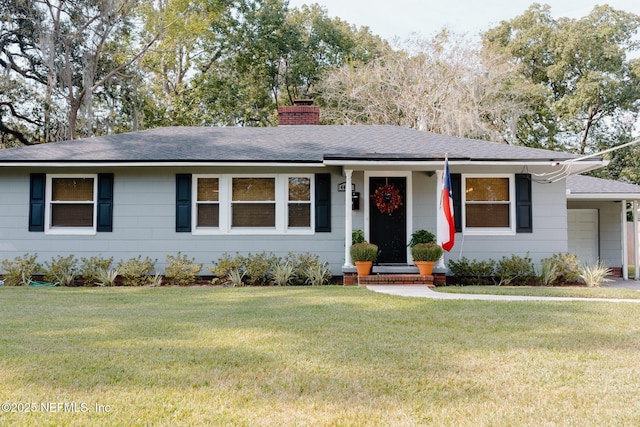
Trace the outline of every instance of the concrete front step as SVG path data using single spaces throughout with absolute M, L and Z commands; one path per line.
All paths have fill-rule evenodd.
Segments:
M 425 276 L 417 274 L 375 274 L 367 276 L 358 276 L 358 286 L 377 285 L 426 285 L 434 288 L 434 277 L 431 275 Z

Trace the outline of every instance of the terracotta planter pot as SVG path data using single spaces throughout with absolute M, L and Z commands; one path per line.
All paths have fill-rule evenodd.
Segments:
M 414 261 L 415 265 L 418 267 L 420 276 L 421 275 L 426 276 L 432 275 L 432 274 L 434 263 L 433 261 Z
M 358 276 L 367 276 L 370 274 L 372 267 L 372 261 L 356 261 L 355 263 L 357 271 Z

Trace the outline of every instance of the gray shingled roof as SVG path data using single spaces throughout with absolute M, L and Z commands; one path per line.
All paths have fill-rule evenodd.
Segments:
M 33 146 L 0 150 L 0 164 L 16 162 L 319 162 L 327 159 L 336 160 L 441 160 L 447 152 L 450 159 L 492 160 L 501 161 L 560 161 L 577 157 L 571 154 L 448 136 L 392 126 L 282 126 L 261 128 L 241 127 L 170 127 Z
M 636 185 L 618 181 L 603 179 L 581 175 L 572 175 L 567 178 L 567 188 L 571 195 L 600 195 L 615 194 L 622 195 L 627 194 L 634 199 L 640 197 L 640 185 Z

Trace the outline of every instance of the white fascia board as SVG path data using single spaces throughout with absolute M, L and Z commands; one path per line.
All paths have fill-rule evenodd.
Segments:
M 572 193 L 568 192 L 566 196 L 567 200 L 593 200 L 610 201 L 633 200 L 640 200 L 640 193 Z
M 372 160 L 356 160 L 352 161 L 346 160 L 325 160 L 323 163 L 328 166 L 342 166 L 349 169 L 353 168 L 369 166 L 427 166 L 442 167 L 445 159 L 433 161 L 433 160 L 424 161 L 402 160 L 404 161 L 382 160 L 378 161 Z M 563 165 L 564 161 L 554 161 L 544 160 L 540 161 L 530 160 L 511 160 L 505 161 L 485 160 L 462 160 L 464 161 L 448 160 L 450 166 L 470 165 L 493 166 L 536 166 L 555 167 Z M 608 162 L 597 160 L 599 161 L 582 161 L 579 163 L 571 163 L 575 165 L 583 166 L 577 171 L 575 166 L 572 167 L 572 173 L 579 173 L 605 166 Z
M 316 162 L 308 163 L 284 162 L 12 162 L 8 163 L 0 163 L 0 167 L 102 167 L 204 167 L 295 167 L 306 168 L 310 167 L 321 168 L 325 168 L 325 164 Z

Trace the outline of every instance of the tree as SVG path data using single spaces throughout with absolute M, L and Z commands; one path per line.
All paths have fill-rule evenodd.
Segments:
M 387 49 L 381 57 L 367 64 L 350 63 L 327 73 L 319 86 L 320 100 L 325 110 L 325 119 L 329 122 L 339 124 L 390 124 L 451 135 L 482 138 L 500 141 L 508 134 L 513 113 L 526 108 L 510 91 L 509 86 L 512 76 L 509 69 L 502 66 L 502 62 L 489 56 L 482 57 L 462 36 L 453 34 L 445 29 L 430 40 L 416 38 L 408 41 L 398 50 Z
M 616 124 L 619 120 L 628 120 L 628 116 L 637 117 L 640 106 L 640 75 L 638 71 L 638 60 L 627 60 L 627 55 L 639 47 L 633 38 L 640 24 L 640 16 L 616 10 L 608 6 L 596 6 L 588 16 L 577 20 L 562 18 L 556 20 L 551 17 L 549 6 L 534 4 L 525 13 L 486 32 L 483 36 L 483 46 L 486 52 L 498 52 L 507 56 L 521 78 L 521 92 L 531 94 L 531 111 L 519 117 L 513 143 L 555 149 L 570 149 L 582 154 L 602 146 L 604 135 L 616 134 L 615 140 L 620 140 L 629 129 Z
M 289 10 L 285 1 L 277 0 L 241 0 L 232 2 L 217 15 L 201 19 L 208 20 L 207 31 L 196 29 L 180 33 L 181 38 L 186 33 L 195 36 L 178 43 L 172 40 L 173 34 L 168 32 L 160 43 L 178 46 L 190 44 L 199 53 L 191 57 L 190 70 L 178 84 L 164 85 L 178 90 L 159 90 L 157 86 L 153 89 L 153 102 L 147 106 L 146 124 L 158 126 L 171 124 L 253 126 L 275 125 L 276 105 L 291 104 L 295 98 L 314 97 L 315 85 L 323 71 L 350 61 L 367 61 L 376 56 L 385 44 L 380 38 L 371 34 L 367 28 L 357 28 L 336 18 L 328 18 L 326 10 L 316 5 Z M 153 53 L 145 62 L 146 70 L 154 77 L 150 81 L 167 81 L 158 66 L 149 67 L 150 60 L 157 58 Z
M 11 127 L 16 139 L 23 143 L 47 142 L 62 139 L 72 139 L 93 134 L 95 130 L 94 96 L 103 92 L 106 85 L 113 84 L 114 80 L 123 81 L 136 72 L 131 68 L 157 39 L 158 33 L 145 40 L 140 40 L 134 21 L 139 3 L 135 0 L 81 0 L 72 2 L 63 0 L 26 0 L 20 1 L 2 0 L 2 32 L 0 36 L 0 65 L 4 67 L 11 81 L 16 83 L 16 87 L 31 94 L 26 104 L 35 103 L 43 106 L 27 115 L 17 111 L 30 109 L 29 105 L 19 104 L 15 91 L 12 102 Z M 25 127 L 31 128 L 27 133 L 17 130 Z M 5 110 L 0 112 L 4 120 L 8 116 Z

